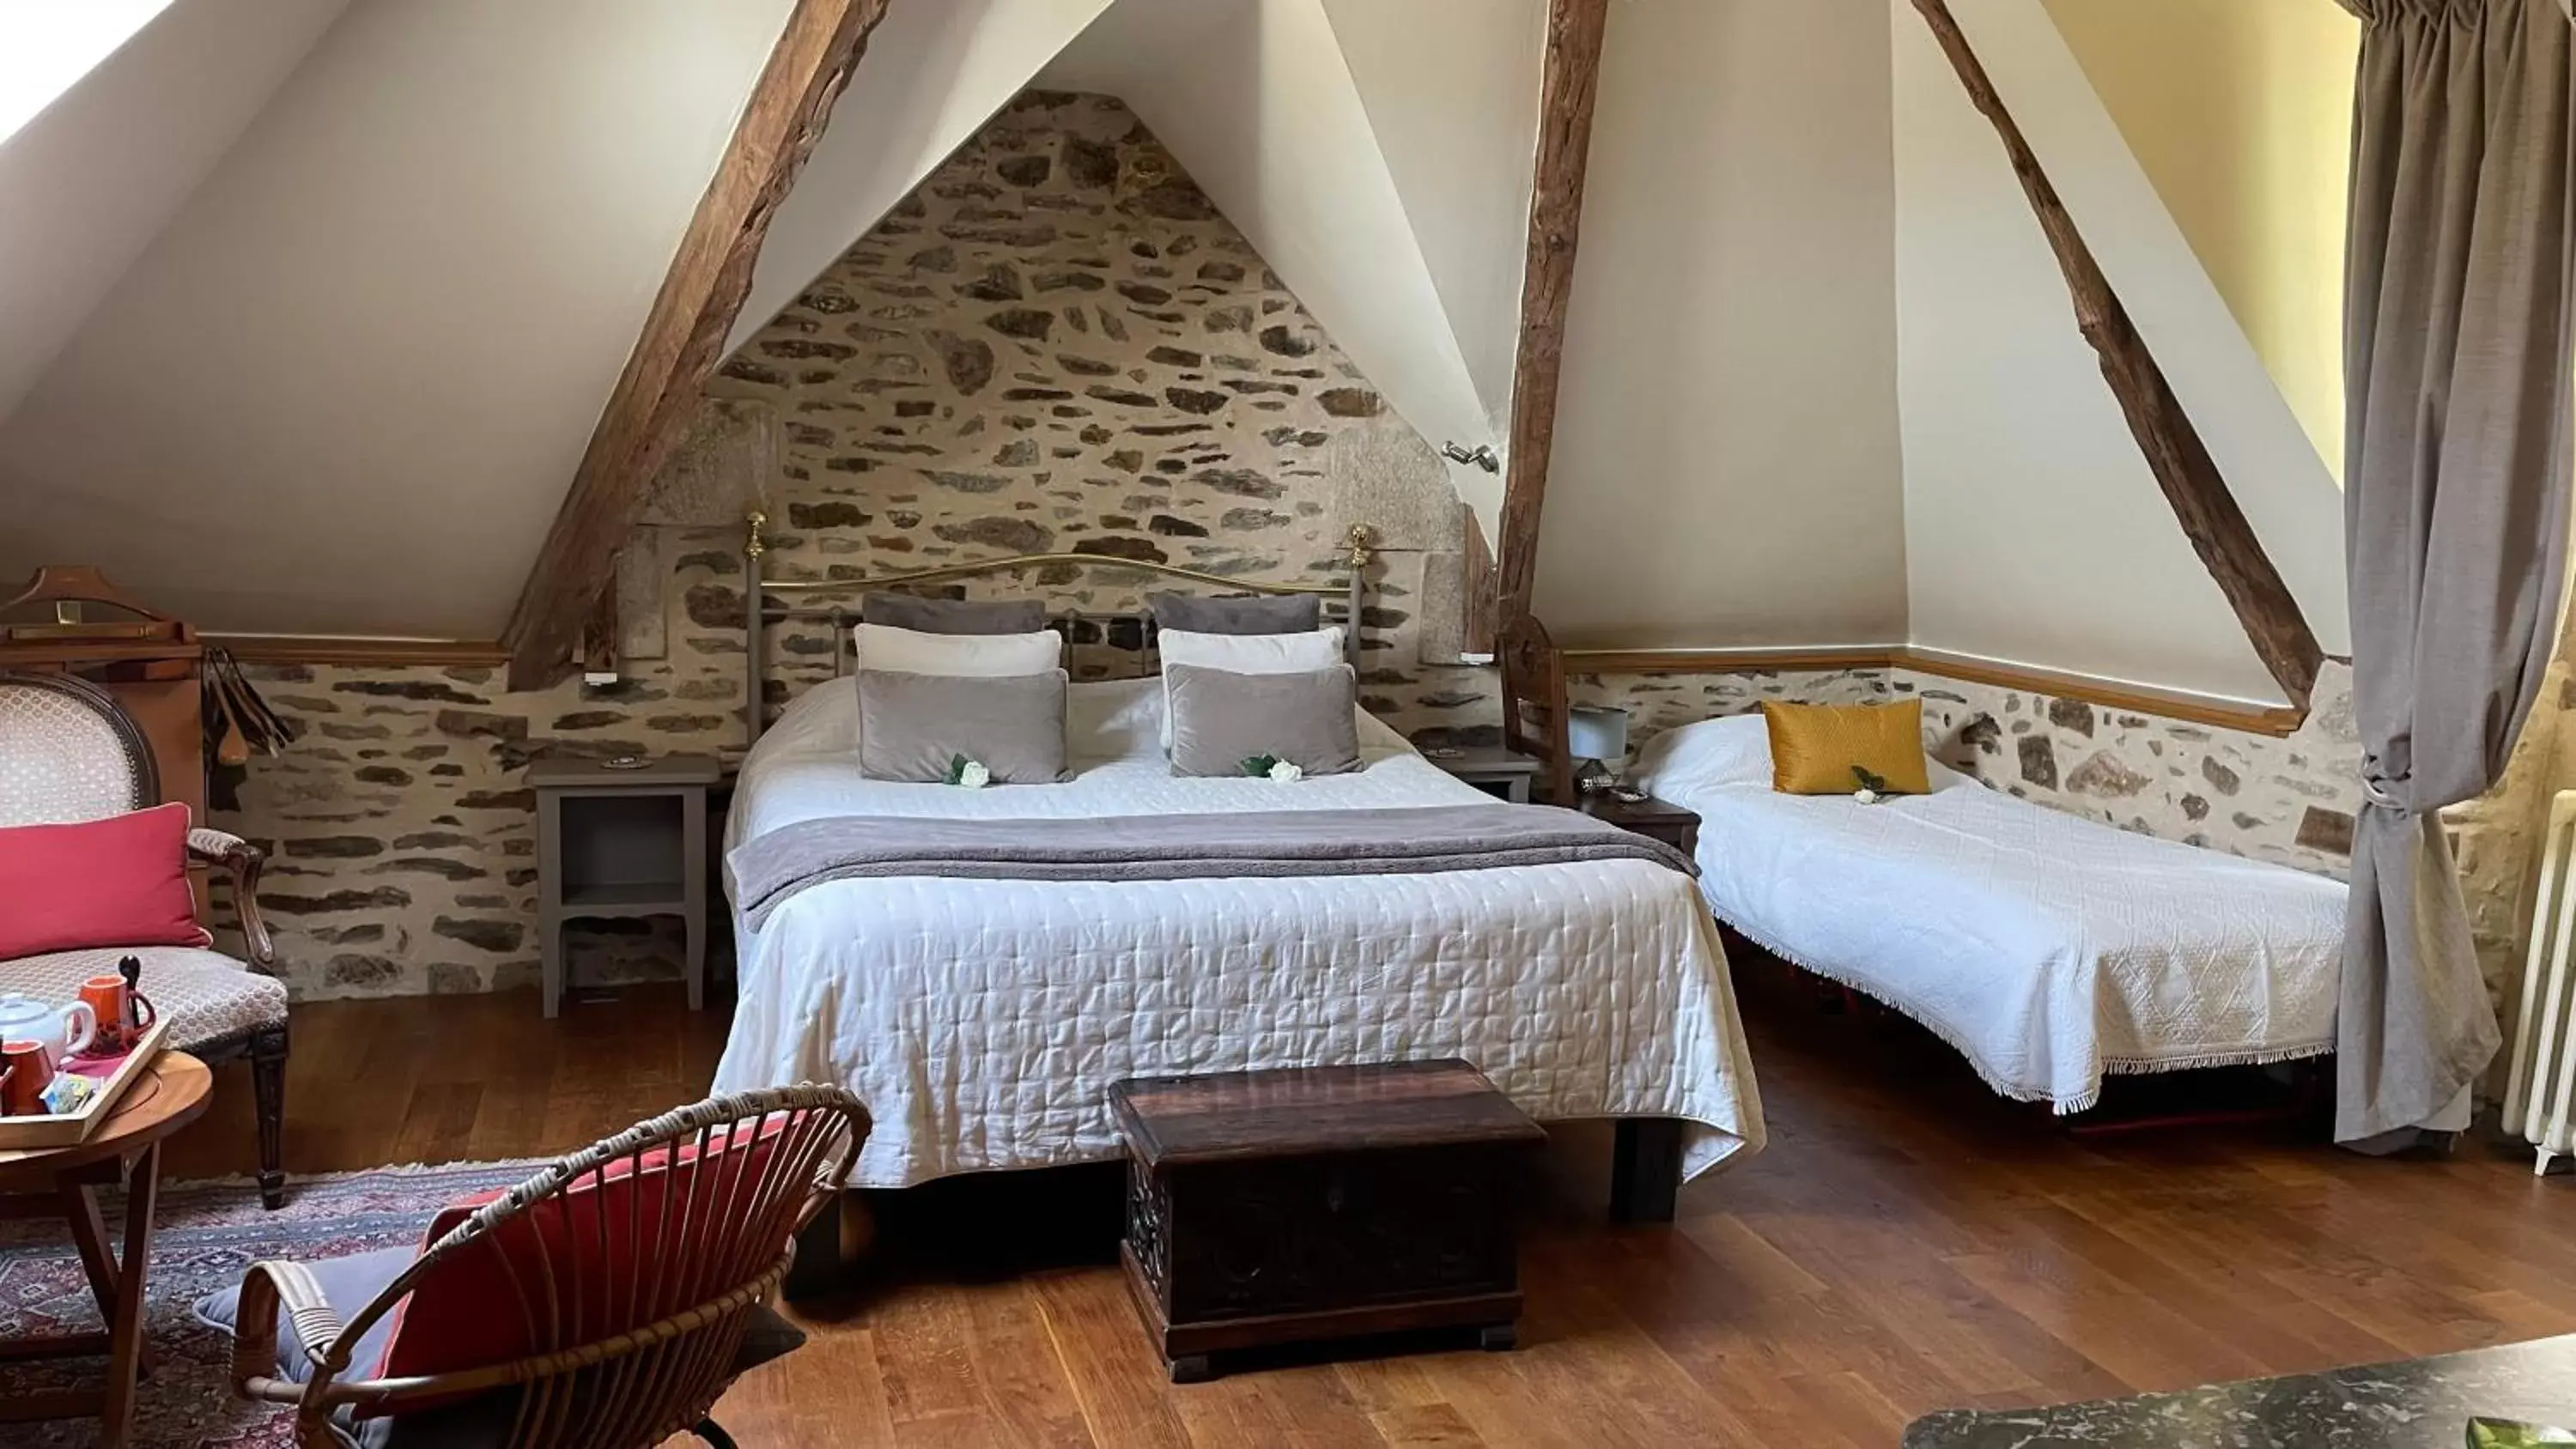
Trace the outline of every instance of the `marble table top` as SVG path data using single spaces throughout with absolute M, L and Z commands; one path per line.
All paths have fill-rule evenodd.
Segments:
M 2463 1449 L 2468 1419 L 2477 1415 L 2576 1426 L 2576 1334 L 2514 1345 L 2404 1361 L 2029 1410 L 1947 1411 L 1926 1416 L 1907 1428 L 1903 1449 L 2282 1449 Z

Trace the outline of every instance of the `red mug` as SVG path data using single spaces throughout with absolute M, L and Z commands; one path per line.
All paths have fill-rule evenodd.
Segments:
M 6 1071 L 0 1074 L 0 1113 L 13 1116 L 44 1115 L 48 1110 L 42 1095 L 53 1082 L 54 1072 L 46 1047 L 41 1042 L 13 1040 L 0 1044 L 0 1061 L 5 1061 Z
M 104 1056 L 131 1050 L 158 1016 L 149 999 L 116 974 L 90 977 L 80 989 L 80 999 L 92 1008 L 97 1022 L 92 1053 Z

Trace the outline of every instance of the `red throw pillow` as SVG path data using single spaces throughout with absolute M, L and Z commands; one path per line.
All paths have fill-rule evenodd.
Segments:
M 730 1130 L 713 1131 L 703 1155 L 692 1144 L 613 1161 L 598 1177 L 588 1174 L 442 1261 L 397 1308 L 374 1378 L 426 1376 L 506 1363 L 539 1351 L 576 1347 L 667 1317 L 728 1290 L 765 1263 L 701 1264 L 692 1283 L 659 1276 L 660 1298 L 641 1295 L 639 1266 L 676 1252 L 708 1231 L 708 1218 L 747 1203 L 769 1174 L 779 1135 L 808 1114 L 802 1110 L 770 1112 L 736 1152 Z M 422 1237 L 424 1250 L 506 1191 L 492 1190 L 463 1198 L 439 1212 Z M 543 1320 L 549 1279 L 555 1286 L 557 1321 L 550 1333 Z M 782 1211 L 793 1212 L 802 1192 L 783 1193 Z M 368 1365 L 353 1365 L 351 1377 L 367 1376 Z
M 186 868 L 190 812 L 184 803 L 173 803 L 85 823 L 0 828 L 0 960 L 78 949 L 209 945 L 211 938 L 198 923 Z

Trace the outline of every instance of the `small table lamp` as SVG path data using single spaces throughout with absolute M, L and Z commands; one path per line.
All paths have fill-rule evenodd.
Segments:
M 1628 712 L 1615 707 L 1576 705 L 1567 709 L 1567 746 L 1569 759 L 1578 763 L 1577 778 L 1579 787 L 1588 794 L 1616 789 L 1627 752 Z

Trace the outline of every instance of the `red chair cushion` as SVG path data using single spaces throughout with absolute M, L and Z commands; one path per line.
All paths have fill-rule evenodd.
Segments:
M 440 1262 L 399 1307 L 375 1377 L 402 1378 L 460 1371 L 581 1345 L 636 1328 L 729 1290 L 769 1259 L 749 1265 L 706 1265 L 704 1255 L 685 1259 L 727 1207 L 749 1206 L 770 1167 L 778 1137 L 795 1114 L 771 1113 L 738 1152 L 727 1129 L 711 1133 L 703 1155 L 693 1143 L 614 1161 L 598 1177 L 588 1173 Z M 674 1288 L 665 1281 L 658 1302 L 641 1298 L 639 1281 L 665 1275 L 638 1273 L 666 1255 L 702 1264 L 699 1281 Z M 423 1251 L 506 1190 L 493 1190 L 463 1199 L 442 1210 L 423 1235 Z M 555 1322 L 548 1324 L 546 1283 L 554 1284 Z M 783 1195 L 786 1202 L 801 1201 L 801 1189 Z
M 186 869 L 189 807 L 172 804 L 77 824 L 49 824 L 0 828 L 0 961 L 69 950 L 154 946 L 206 947 L 212 939 L 198 922 Z

